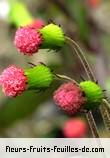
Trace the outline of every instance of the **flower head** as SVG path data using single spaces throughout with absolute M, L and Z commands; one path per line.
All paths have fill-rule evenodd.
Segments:
M 85 105 L 85 108 L 89 110 L 90 109 L 91 109 L 95 108 L 101 104 L 102 100 L 104 97 L 103 91 L 102 90 L 100 86 L 94 82 L 92 81 L 84 81 L 80 83 L 80 86 L 85 93 L 85 95 L 87 99 L 87 101 Z
M 14 42 L 19 51 L 25 55 L 31 55 L 37 52 L 42 42 L 42 38 L 39 32 L 36 30 L 27 26 L 26 27 L 22 27 L 18 29 L 16 33 Z
M 102 0 L 90 0 L 88 1 L 90 6 L 94 8 L 96 8 L 100 5 L 101 1 Z
M 86 102 L 86 98 L 83 95 L 83 93 L 81 89 L 75 84 L 71 82 L 67 83 L 62 84 L 56 91 L 55 90 L 54 96 L 53 98 L 56 104 L 63 110 L 68 113 L 73 114 L 77 112 L 84 104 Z
M 26 88 L 26 84 L 27 80 L 26 75 L 25 77 L 23 69 L 17 67 L 13 65 L 11 66 L 10 66 L 6 69 L 4 70 L 0 76 L 0 85 L 2 85 L 3 92 L 8 96 L 13 97 L 14 97 L 21 94 Z
M 28 90 L 40 90 L 45 89 L 49 87 L 53 80 L 53 74 L 50 69 L 50 68 L 42 64 L 40 64 L 36 66 L 35 67 L 24 70 L 15 66 L 14 65 L 10 66 L 4 70 L 0 76 L 0 84 L 2 87 L 4 93 L 8 96 L 12 97 L 16 97 L 16 96 L 21 94 L 23 91 Z
M 87 133 L 87 125 L 85 121 L 78 118 L 74 118 L 76 119 L 70 119 L 65 122 L 63 126 L 63 133 L 65 137 L 70 138 L 80 138 L 85 137 L 85 136 Z
M 29 26 L 35 29 L 40 29 L 44 27 L 45 23 L 42 19 L 36 19 L 32 21 L 28 26 Z
M 61 48 L 64 44 L 66 40 L 63 30 L 58 25 L 54 24 L 50 24 L 43 27 L 39 29 L 38 29 L 36 24 L 33 25 L 29 24 L 28 26 L 22 27 L 17 30 L 15 36 L 15 42 L 14 40 L 15 45 L 21 53 L 22 53 L 26 55 L 31 55 L 37 52 L 39 48 L 48 49 L 53 49 L 57 50 Z

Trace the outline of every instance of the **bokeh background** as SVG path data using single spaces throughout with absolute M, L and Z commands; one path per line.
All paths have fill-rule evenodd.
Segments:
M 23 5 L 27 8 L 28 12 L 35 18 L 38 19 L 39 18 L 43 20 L 47 23 L 51 20 L 60 25 L 68 36 L 75 40 L 82 48 L 91 66 L 98 81 L 106 91 L 108 99 L 110 98 L 110 35 L 110 0 L 43 0 L 22 0 Z M 53 83 L 51 87 L 47 90 L 43 92 L 38 93 L 32 92 L 26 92 L 22 95 L 18 97 L 14 98 L 8 98 L 3 94 L 0 88 L 0 137 L 63 137 L 62 130 L 61 130 L 64 124 L 64 122 L 70 118 L 79 117 L 86 121 L 84 114 L 76 115 L 78 116 L 69 116 L 60 111 L 53 101 L 52 98 L 54 90 L 63 82 L 59 81 Z M 42 50 L 31 57 L 24 56 L 19 53 L 16 49 L 13 42 L 15 32 L 17 28 L 16 24 L 11 22 L 9 17 L 10 11 L 10 0 L 0 0 L 0 72 L 10 64 L 15 64 L 24 68 L 29 67 L 28 61 L 36 64 L 39 62 L 43 62 L 54 70 L 54 72 L 67 75 L 73 78 L 78 81 L 82 81 L 82 76 L 86 79 L 87 77 L 83 68 L 80 62 L 73 52 L 72 48 L 66 45 L 58 52 L 50 51 L 46 50 Z M 99 111 L 95 110 L 93 112 L 96 123 L 101 137 L 109 137 L 108 133 L 106 132 L 102 118 Z M 91 133 L 89 129 L 86 137 L 91 137 Z M 22 16 L 22 13 L 19 12 L 19 15 Z

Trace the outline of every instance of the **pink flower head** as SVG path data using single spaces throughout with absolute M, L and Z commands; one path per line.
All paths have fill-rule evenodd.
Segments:
M 55 102 L 61 109 L 70 114 L 73 114 L 77 112 L 85 102 L 86 100 L 84 96 L 83 97 L 83 93 L 79 87 L 75 84 L 71 82 L 63 84 L 55 91 L 54 96 L 53 98 Z
M 90 0 L 88 1 L 90 6 L 91 7 L 96 8 L 100 5 L 101 1 L 102 0 Z
M 85 136 L 87 133 L 87 126 L 86 122 L 80 119 L 76 118 L 75 119 L 71 119 L 65 122 L 64 126 L 63 127 L 63 133 L 65 137 L 70 138 L 80 138 L 85 137 Z
M 40 29 L 45 26 L 45 22 L 41 19 L 37 19 L 33 21 L 29 26 L 32 28 L 36 29 Z
M 18 49 L 19 51 L 25 55 L 31 55 L 37 52 L 39 48 L 42 43 L 42 38 L 39 32 L 36 30 L 30 27 L 26 26 L 27 27 L 22 27 L 17 30 L 15 36 L 15 42 L 14 40 L 15 45 Z
M 14 97 L 21 94 L 26 88 L 26 84 L 27 80 L 26 75 L 25 77 L 23 69 L 17 67 L 13 65 L 11 66 L 10 66 L 6 69 L 4 70 L 0 76 L 0 85 L 2 85 L 3 92 L 6 93 L 4 94 L 10 97 Z

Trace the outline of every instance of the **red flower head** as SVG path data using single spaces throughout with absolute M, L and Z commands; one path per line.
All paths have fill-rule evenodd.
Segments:
M 83 93 L 79 87 L 75 84 L 71 82 L 63 84 L 55 91 L 54 96 L 53 98 L 56 104 L 63 110 L 68 113 L 73 114 L 77 112 L 81 107 L 82 106 L 83 106 L 86 100 L 84 96 L 83 97 Z
M 89 5 L 94 8 L 96 8 L 100 5 L 101 1 L 102 0 L 89 0 Z
M 0 85 L 2 85 L 3 91 L 7 96 L 14 97 L 21 94 L 26 88 L 26 84 L 27 80 L 26 75 L 25 77 L 23 69 L 17 67 L 13 65 L 11 67 L 10 65 L 7 69 L 6 68 L 3 72 L 0 77 Z
M 31 55 L 37 52 L 39 48 L 42 43 L 42 38 L 39 32 L 36 30 L 30 27 L 25 26 L 27 27 L 22 27 L 18 29 L 15 36 L 15 40 L 14 42 L 19 51 L 25 55 Z
M 40 29 L 45 26 L 45 22 L 41 19 L 37 19 L 33 21 L 29 26 L 35 29 Z
M 63 133 L 65 137 L 70 138 L 80 138 L 85 137 L 85 136 L 87 133 L 87 126 L 86 122 L 80 119 L 76 118 L 75 119 L 71 119 L 65 122 L 64 126 L 63 127 Z
M 55 24 L 51 23 L 39 29 L 33 27 L 36 27 L 34 26 L 29 25 L 18 29 L 15 35 L 15 39 L 14 41 L 15 45 L 20 52 L 26 55 L 31 55 L 37 52 L 39 48 L 44 49 L 49 49 L 57 50 L 61 49 L 64 45 L 66 41 L 66 38 L 63 31 L 61 27 Z

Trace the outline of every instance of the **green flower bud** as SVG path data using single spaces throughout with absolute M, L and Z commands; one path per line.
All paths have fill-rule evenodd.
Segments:
M 47 25 L 41 29 L 39 30 L 42 35 L 43 41 L 42 46 L 41 44 L 41 48 L 45 48 L 54 49 L 56 50 L 60 48 L 64 45 L 65 41 L 65 38 L 63 30 L 57 25 L 52 23 L 48 25 Z
M 92 109 L 100 105 L 102 101 L 102 100 L 104 97 L 104 96 L 103 92 L 100 86 L 94 82 L 90 81 L 84 81 L 80 83 L 80 86 L 84 92 L 87 99 L 86 106 L 85 104 L 86 109 L 90 110 L 91 109 Z
M 10 4 L 10 9 L 11 7 L 9 17 L 10 22 L 17 26 L 17 27 L 22 26 L 23 26 L 27 25 L 33 21 L 33 19 L 29 12 L 28 11 L 26 7 L 22 2 L 16 1 L 11 1 Z
M 28 81 L 28 89 L 34 90 L 37 89 L 44 89 L 49 87 L 53 80 L 53 75 L 50 69 L 51 68 L 49 68 L 46 66 L 42 64 L 41 64 L 39 65 L 38 65 L 32 68 L 25 70 L 25 75 L 26 75 L 28 79 L 27 83 Z

